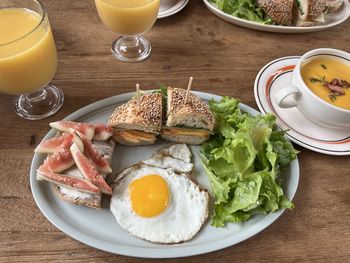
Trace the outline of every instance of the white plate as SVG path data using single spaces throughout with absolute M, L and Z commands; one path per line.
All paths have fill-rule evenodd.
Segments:
M 297 108 L 293 108 L 283 109 L 277 106 L 274 99 L 276 92 L 282 87 L 291 85 L 291 79 L 293 70 L 300 57 L 298 56 L 292 56 L 290 57 L 284 57 L 273 61 L 264 66 L 260 71 L 255 79 L 254 92 L 256 101 L 260 110 L 264 113 L 271 112 L 275 114 L 277 118 L 277 125 L 284 130 L 289 130 L 287 134 L 290 140 L 308 149 L 318 152 L 331 155 L 350 155 L 350 129 L 334 129 L 322 126 L 312 122 L 302 115 Z
M 40 154 L 34 154 L 31 167 L 30 182 L 33 195 L 37 205 L 50 222 L 62 231 L 73 238 L 93 247 L 110 252 L 130 256 L 148 258 L 166 258 L 181 257 L 201 254 L 221 249 L 238 243 L 258 233 L 270 225 L 282 214 L 283 210 L 264 216 L 260 215 L 253 217 L 245 223 L 231 223 L 223 228 L 217 228 L 210 226 L 210 221 L 206 222 L 202 229 L 192 241 L 174 245 L 164 245 L 147 242 L 132 236 L 120 228 L 109 209 L 109 200 L 104 200 L 102 209 L 98 210 L 69 204 L 56 198 L 49 183 L 36 180 L 36 170 L 43 161 L 44 156 Z M 68 116 L 67 120 L 87 122 L 106 122 L 116 106 L 129 100 L 135 93 L 127 93 L 102 100 L 89 105 Z M 113 171 L 118 172 L 128 166 L 148 157 L 155 150 L 170 143 L 163 142 L 152 146 L 130 147 L 117 146 L 113 157 L 112 166 Z M 294 196 L 297 189 L 299 177 L 299 167 L 298 160 L 294 160 L 285 174 L 285 183 L 284 188 L 286 196 L 291 200 Z M 205 172 L 202 168 L 198 155 L 199 147 L 191 147 L 195 155 L 195 172 L 193 176 L 206 188 L 209 184 Z M 205 100 L 214 99 L 218 100 L 222 97 L 200 92 L 193 92 Z M 241 103 L 241 109 L 253 115 L 260 114 L 257 111 Z M 54 136 L 55 131 L 51 130 L 43 139 L 47 139 Z
M 189 0 L 160 0 L 160 7 L 158 15 L 158 18 L 164 18 L 175 14 L 179 12 L 188 4 Z
M 350 4 L 348 0 L 345 0 L 343 6 L 335 12 L 331 14 L 326 14 L 326 21 L 324 24 L 320 24 L 315 26 L 307 27 L 286 26 L 270 25 L 266 25 L 251 21 L 239 18 L 228 14 L 222 11 L 215 7 L 215 5 L 208 0 L 203 0 L 208 9 L 216 15 L 225 20 L 231 23 L 239 26 L 261 31 L 281 33 L 299 33 L 312 32 L 324 30 L 335 26 L 345 21 L 349 18 L 350 14 Z

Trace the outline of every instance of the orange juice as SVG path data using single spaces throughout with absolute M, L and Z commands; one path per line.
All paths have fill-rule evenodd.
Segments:
M 11 94 L 22 94 L 31 92 L 39 89 L 50 82 L 54 76 L 57 68 L 57 56 L 56 49 L 52 33 L 49 24 L 47 16 L 43 17 L 37 13 L 28 9 L 22 8 L 0 8 L 0 92 Z
M 108 27 L 113 31 L 120 34 L 129 36 L 143 33 L 147 31 L 151 28 L 155 21 L 157 17 L 160 3 L 160 0 L 95 0 L 96 7 L 99 15 L 104 24 Z

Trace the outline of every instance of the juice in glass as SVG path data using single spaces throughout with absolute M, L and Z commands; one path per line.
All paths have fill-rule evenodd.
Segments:
M 151 51 L 151 45 L 145 38 L 139 35 L 149 30 L 156 21 L 159 9 L 160 0 L 95 0 L 95 4 L 99 15 L 103 23 L 114 32 L 123 35 L 112 43 L 112 51 L 115 56 L 122 61 L 133 62 L 140 61 L 148 57 Z
M 129 36 L 135 35 L 143 33 L 147 31 L 151 28 L 155 21 L 158 13 L 159 7 L 159 1 L 149 0 L 130 0 L 126 1 L 120 0 L 95 0 L 96 5 L 98 13 L 101 19 L 106 26 L 110 28 L 113 32 Z
M 45 8 L 39 0 L 0 0 L 0 92 L 16 95 L 21 95 L 16 98 L 15 105 L 15 110 L 17 114 L 24 118 L 32 120 L 42 119 L 52 115 L 60 109 L 63 104 L 64 98 L 63 92 L 55 86 L 49 84 L 56 72 L 57 68 L 57 54 L 54 40 Z
M 37 28 L 36 32 L 26 36 L 25 35 L 31 32 L 40 23 L 41 17 L 38 13 L 24 8 L 2 8 L 0 11 L 0 26 L 0 34 L 0 91 L 5 93 L 18 95 L 32 92 L 48 84 L 55 75 L 57 67 L 57 55 L 55 45 L 50 27 L 46 28 L 42 27 Z M 1 46 L 1 45 L 9 43 L 7 46 Z M 17 41 L 20 37 L 24 37 Z

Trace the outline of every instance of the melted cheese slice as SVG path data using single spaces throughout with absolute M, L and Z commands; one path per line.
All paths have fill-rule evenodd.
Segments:
M 153 142 L 157 139 L 156 138 L 155 134 L 145 132 L 136 130 L 115 130 L 114 133 L 114 135 L 118 137 L 118 136 L 123 138 L 127 141 L 134 143 L 138 143 L 142 141 L 146 141 Z
M 161 134 L 168 135 L 179 135 L 192 136 L 196 136 L 204 138 L 208 138 L 210 134 L 211 133 L 207 130 L 201 129 L 191 129 L 175 127 L 165 127 L 161 130 Z

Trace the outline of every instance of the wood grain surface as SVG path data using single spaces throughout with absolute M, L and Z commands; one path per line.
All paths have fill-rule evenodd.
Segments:
M 254 79 L 261 67 L 273 59 L 291 55 L 300 55 L 313 48 L 330 47 L 350 52 L 350 20 L 335 28 L 311 34 L 279 34 L 259 32 L 234 26 L 214 16 L 200 0 L 192 0 L 181 13 L 158 21 L 145 36 L 151 41 L 153 49 L 152 57 L 142 63 L 130 64 L 119 62 L 110 54 L 110 43 L 117 37 L 101 23 L 92 0 L 44 0 L 56 41 L 59 58 L 58 72 L 52 82 L 65 92 L 65 103 L 63 109 L 53 117 L 40 121 L 27 121 L 20 118 L 13 112 L 13 96 L 0 94 L 0 168 L 0 262 L 130 262 L 147 262 L 152 261 L 110 254 L 87 246 L 74 240 L 57 229 L 41 214 L 32 197 L 29 182 L 29 170 L 34 148 L 49 130 L 48 123 L 62 118 L 84 106 L 101 99 L 133 90 L 136 82 L 141 83 L 143 88 L 156 88 L 161 83 L 185 88 L 190 74 L 195 78 L 193 89 L 239 98 L 243 102 L 257 109 L 253 92 Z M 294 211 L 287 211 L 272 225 L 257 235 L 239 244 L 213 253 L 185 258 L 164 260 L 171 262 L 349 262 L 350 254 L 350 157 L 327 156 L 296 146 L 300 152 L 301 176 L 298 190 L 294 200 L 296 207 Z

